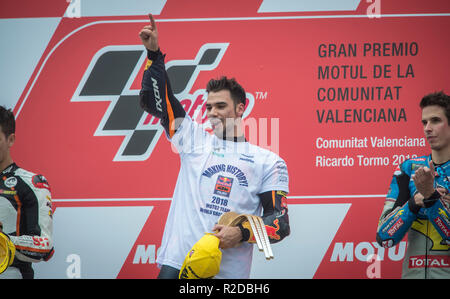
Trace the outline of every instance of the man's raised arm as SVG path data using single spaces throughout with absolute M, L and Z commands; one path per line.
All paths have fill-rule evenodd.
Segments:
M 160 52 L 158 41 L 158 31 L 153 16 L 149 13 L 150 25 L 145 25 L 139 33 L 142 43 L 146 47 L 148 60 L 145 69 L 142 82 L 142 88 L 140 92 L 140 103 L 142 108 L 147 112 L 156 117 L 160 118 L 161 123 L 169 137 L 172 137 L 184 117 L 186 113 L 180 103 L 173 94 L 166 71 L 164 61 L 165 56 Z

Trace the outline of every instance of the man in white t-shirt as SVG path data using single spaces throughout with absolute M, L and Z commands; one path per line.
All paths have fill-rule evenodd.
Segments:
M 187 115 L 179 101 L 174 97 L 164 65 L 164 56 L 159 49 L 157 28 L 153 16 L 149 15 L 150 25 L 145 26 L 139 33 L 141 39 L 148 52 L 148 61 L 144 73 L 140 95 L 141 105 L 145 111 L 159 118 L 169 140 L 179 152 L 181 162 L 180 169 L 160 249 L 157 258 L 157 264 L 161 269 L 158 278 L 177 278 L 187 252 L 205 233 L 212 232 L 221 240 L 219 246 L 222 251 L 222 260 L 219 273 L 215 278 L 248 278 L 250 274 L 254 237 L 251 231 L 242 226 L 226 226 L 217 224 L 219 217 L 226 212 L 231 211 L 241 214 L 250 214 L 262 216 L 271 244 L 280 241 L 290 233 L 289 221 L 287 211 L 286 196 L 288 192 L 288 174 L 285 162 L 275 153 L 248 143 L 244 135 L 242 121 L 246 99 L 245 91 L 235 80 L 224 77 L 217 80 L 209 80 L 207 87 L 208 95 L 206 105 L 208 119 L 211 124 L 214 134 L 209 133 Z

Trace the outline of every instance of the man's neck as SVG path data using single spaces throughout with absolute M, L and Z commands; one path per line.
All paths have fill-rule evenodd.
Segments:
M 218 136 L 218 135 L 216 136 L 225 140 L 231 141 L 238 142 L 246 141 L 244 133 L 242 129 L 242 126 L 238 125 L 235 125 L 233 129 L 234 130 L 224 130 L 223 132 L 223 136 Z
M 449 149 L 441 150 L 432 150 L 432 159 L 435 164 L 442 164 L 450 160 L 450 147 Z
M 245 142 L 246 140 L 246 139 L 244 135 L 240 135 L 242 136 L 224 136 L 223 139 L 224 140 L 236 142 Z
M 10 156 L 8 155 L 7 157 L 0 162 L 0 172 L 3 172 L 7 167 L 13 163 L 14 163 L 14 162 Z
M 225 131 L 224 131 L 222 136 L 218 135 L 215 135 L 219 138 L 224 140 L 237 142 L 246 141 L 245 136 L 244 134 L 238 134 L 228 133 Z

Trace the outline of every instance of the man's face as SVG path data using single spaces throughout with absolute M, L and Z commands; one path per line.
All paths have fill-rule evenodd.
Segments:
M 15 140 L 15 134 L 10 134 L 7 138 L 3 131 L 1 124 L 0 126 L 0 164 L 4 162 L 9 156 L 9 151 Z
M 425 136 L 432 150 L 438 151 L 450 148 L 450 127 L 448 123 L 448 120 L 442 107 L 435 105 L 431 106 L 423 107 L 422 114 L 422 122 L 424 130 Z
M 244 111 L 244 104 L 239 104 L 235 106 L 234 102 L 231 97 L 229 90 L 221 90 L 216 92 L 209 92 L 206 104 L 207 116 L 212 126 L 215 135 L 221 138 L 224 136 L 235 136 L 235 128 Z

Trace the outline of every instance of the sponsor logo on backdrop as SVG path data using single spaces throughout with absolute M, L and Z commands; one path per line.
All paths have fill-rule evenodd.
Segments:
M 406 247 L 407 243 L 403 241 L 397 245 L 388 249 L 381 246 L 376 242 L 361 242 L 357 243 L 353 242 L 336 242 L 334 245 L 333 251 L 329 262 L 352 262 L 355 260 L 366 262 L 371 256 L 376 255 L 378 260 L 384 261 L 385 259 L 393 261 L 400 261 L 404 258 L 406 251 Z
M 112 161 L 142 161 L 149 158 L 163 131 L 158 119 L 143 111 L 139 103 L 139 90 L 132 90 L 131 87 L 146 59 L 146 50 L 141 46 L 107 46 L 98 51 L 94 56 L 83 76 L 71 100 L 73 102 L 88 102 L 109 101 L 110 104 L 93 136 L 125 136 L 124 140 Z M 218 66 L 228 47 L 229 43 L 207 43 L 200 48 L 195 58 L 191 60 L 174 60 L 166 63 L 166 68 L 171 84 L 174 93 L 188 114 L 195 120 L 200 123 L 206 123 L 206 92 L 204 88 L 191 92 L 192 87 L 197 79 L 200 72 L 214 70 Z M 254 96 L 247 92 L 247 106 L 244 118 L 251 112 L 254 104 Z

